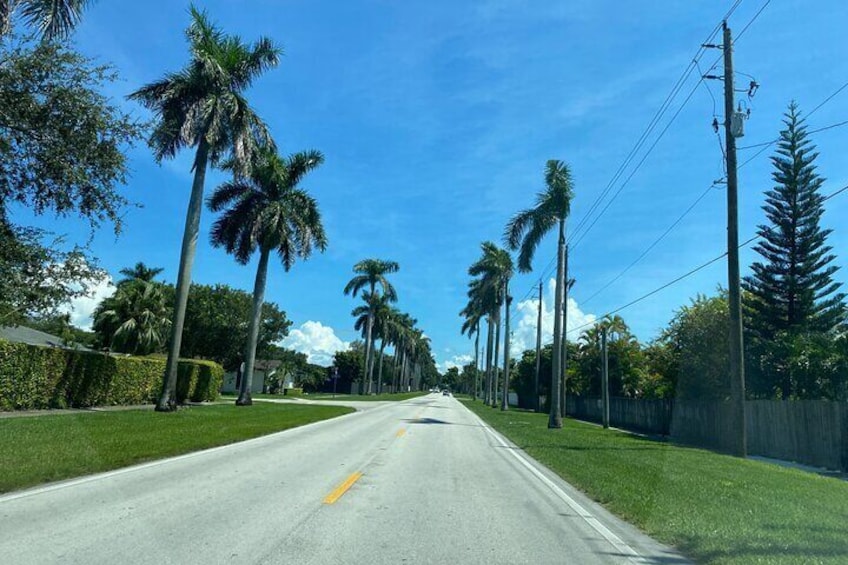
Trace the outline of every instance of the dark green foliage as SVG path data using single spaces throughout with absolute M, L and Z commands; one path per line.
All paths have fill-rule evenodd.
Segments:
M 132 405 L 152 402 L 155 398 L 165 365 L 163 359 L 134 357 L 43 347 L 0 341 L 0 409 L 5 410 L 100 406 L 105 405 Z M 217 398 L 223 377 L 223 369 L 212 361 L 180 360 L 178 386 L 180 392 L 179 401 L 209 401 Z
M 749 350 L 749 380 L 755 395 L 806 398 L 818 396 L 822 387 L 797 374 L 793 367 L 800 343 L 822 343 L 818 336 L 832 333 L 845 318 L 844 294 L 838 291 L 841 285 L 832 279 L 838 268 L 834 263 L 835 258 L 825 241 L 832 230 L 820 228 L 820 221 L 824 211 L 824 198 L 819 192 L 824 181 L 816 172 L 815 161 L 818 155 L 812 142 L 807 138 L 806 127 L 793 101 L 786 113 L 776 156 L 772 156 L 774 188 L 766 192 L 766 202 L 763 208 L 770 225 L 759 225 L 758 235 L 762 238 L 755 248 L 764 260 L 752 264 L 753 274 L 744 280 Z
M 140 279 L 121 281 L 114 295 L 103 301 L 96 309 L 93 326 L 96 332 L 103 336 L 104 345 L 110 346 L 113 351 L 142 355 L 146 355 L 160 350 L 164 345 L 167 331 L 170 326 L 169 311 L 161 284 Z
M 675 388 L 676 398 L 697 400 L 726 399 L 730 394 L 729 371 L 729 347 L 728 338 L 729 316 L 726 292 L 722 292 L 719 296 L 707 297 L 699 294 L 688 306 L 681 306 L 657 342 L 669 348 L 670 357 L 664 361 L 667 381 L 676 383 Z
M 339 389 L 341 389 L 341 383 L 345 381 L 349 383 L 356 382 L 361 382 L 364 375 L 364 344 L 361 342 L 354 342 L 348 351 L 337 351 L 334 355 L 334 366 L 338 369 L 339 385 Z
M 0 44 L 0 108 L 4 109 L 0 115 L 0 209 L 10 202 L 22 203 L 37 214 L 52 212 L 61 216 L 72 214 L 84 217 L 94 226 L 105 220 L 114 224 L 116 232 L 120 230 L 122 210 L 128 202 L 116 189 L 126 183 L 127 168 L 125 151 L 141 137 L 142 131 L 138 124 L 102 94 L 104 87 L 118 79 L 110 67 L 96 65 L 89 59 L 60 44 L 5 41 Z

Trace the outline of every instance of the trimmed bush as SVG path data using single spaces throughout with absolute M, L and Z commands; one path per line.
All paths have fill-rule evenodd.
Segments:
M 154 402 L 159 394 L 166 361 L 161 358 L 147 358 L 118 355 L 107 355 L 95 352 L 68 350 L 0 341 L 0 410 L 10 410 L 97 406 L 104 405 L 132 405 Z M 217 399 L 223 376 L 223 368 L 214 362 L 199 360 L 181 360 L 178 367 L 177 400 L 208 401 Z
M 283 394 L 286 396 L 298 397 L 302 397 L 303 395 L 303 388 L 285 388 L 287 389 L 283 389 Z

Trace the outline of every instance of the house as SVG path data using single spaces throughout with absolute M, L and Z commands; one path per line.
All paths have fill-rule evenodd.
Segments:
M 17 343 L 22 343 L 31 345 L 72 349 L 87 351 L 91 350 L 77 343 L 65 341 L 60 337 L 24 326 L 0 326 L 0 339 L 10 342 Z
M 261 393 L 266 391 L 266 381 L 268 377 L 273 377 L 277 372 L 282 362 L 279 360 L 260 360 L 255 360 L 253 376 L 251 383 L 251 393 Z M 221 391 L 224 393 L 234 393 L 239 391 L 241 379 L 241 372 L 244 368 L 244 362 L 237 372 L 235 371 L 225 373 Z M 282 388 L 291 388 L 294 384 L 290 382 L 282 382 Z

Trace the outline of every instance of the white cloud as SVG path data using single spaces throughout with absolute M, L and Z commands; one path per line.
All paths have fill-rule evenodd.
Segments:
M 332 365 L 334 354 L 338 351 L 345 351 L 349 349 L 351 343 L 343 341 L 336 336 L 333 328 L 324 325 L 317 321 L 310 320 L 303 323 L 299 328 L 291 330 L 289 334 L 279 345 L 306 354 L 310 363 L 327 367 Z
M 84 330 L 91 331 L 93 321 L 92 316 L 95 309 L 100 302 L 114 293 L 115 287 L 112 283 L 112 278 L 108 275 L 106 275 L 98 281 L 91 281 L 92 285 L 88 295 L 72 299 L 69 304 L 59 309 L 60 312 L 70 314 L 71 324 Z
M 437 369 L 442 373 L 453 367 L 457 367 L 461 370 L 464 365 L 473 362 L 474 358 L 473 355 L 467 354 L 460 355 L 454 355 L 452 358 L 436 364 Z
M 535 348 L 539 299 L 529 299 L 518 303 L 515 318 L 512 322 L 512 340 L 510 346 L 511 354 L 515 356 L 520 355 L 524 350 Z M 596 322 L 597 317 L 593 314 L 584 313 L 573 298 L 569 297 L 567 301 L 567 312 L 566 330 L 571 333 L 567 336 L 569 340 L 575 340 L 582 330 L 582 326 Z M 548 282 L 547 291 L 542 302 L 542 343 L 547 343 L 552 340 L 554 323 L 553 307 L 555 286 L 555 279 L 551 278 Z

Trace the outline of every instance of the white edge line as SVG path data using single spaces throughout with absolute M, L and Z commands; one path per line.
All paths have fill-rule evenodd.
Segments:
M 282 435 L 296 432 L 308 428 L 315 427 L 333 422 L 343 418 L 382 409 L 393 404 L 388 404 L 367 410 L 357 410 L 353 412 L 276 432 L 245 440 L 161 459 L 76 478 L 66 480 L 24 490 L 0 495 L 0 504 L 31 496 L 47 493 L 120 475 L 134 472 L 199 456 L 210 454 L 239 446 L 243 446 L 270 441 Z
M 474 413 L 469 410 L 481 423 L 483 428 L 503 447 L 512 455 L 537 478 L 550 489 L 608 542 L 616 549 L 631 559 L 635 559 L 641 562 L 647 562 L 644 557 L 640 556 L 634 549 L 608 528 L 590 512 L 542 473 L 530 462 L 503 439 L 501 435 Z

